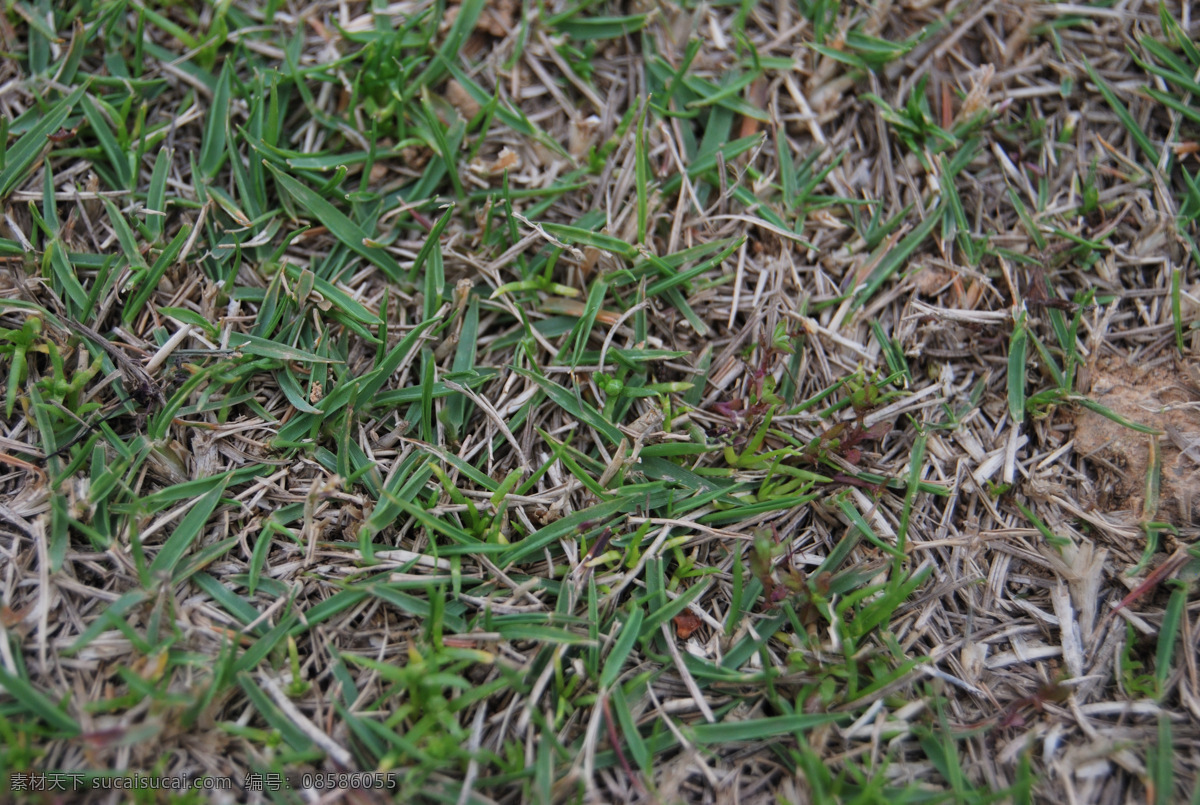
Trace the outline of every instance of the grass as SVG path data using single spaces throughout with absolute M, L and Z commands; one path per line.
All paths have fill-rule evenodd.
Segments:
M 375 802 L 802 801 L 906 802 L 1180 801 L 1197 797 L 1194 478 L 1198 183 L 1195 23 L 1168 3 L 1159 12 L 1032 4 L 1016 16 L 949 3 L 915 9 L 835 3 L 678 5 L 423 3 L 292 6 L 235 1 L 206 6 L 13 0 L 5 9 L 0 70 L 0 364 L 5 392 L 0 445 L 0 791 L 35 802 L 30 773 L 77 775 L 74 796 L 103 801 L 110 777 L 228 778 L 229 793 L 136 791 L 131 802 L 304 801 L 334 786 Z M 1079 446 L 1092 413 L 1114 434 L 1094 451 Z M 1133 409 L 1109 395 L 1114 387 L 1160 389 Z M 1146 469 L 1129 488 L 1118 464 Z

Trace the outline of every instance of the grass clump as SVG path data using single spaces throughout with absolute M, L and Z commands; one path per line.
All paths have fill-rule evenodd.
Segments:
M 298 802 L 332 786 L 392 800 L 521 801 L 793 800 L 882 802 L 1182 799 L 1196 790 L 1188 714 L 1197 682 L 1188 639 L 1197 562 L 1193 504 L 1196 286 L 1195 37 L 1186 14 L 1035 4 L 1024 10 L 801 3 L 797 6 L 423 3 L 292 6 L 232 1 L 201 9 L 106 2 L 61 7 L 39 0 L 5 9 L 0 90 L 0 370 L 3 374 L 0 650 L 0 789 L 24 797 L 34 774 L 69 773 L 78 796 L 104 799 L 106 775 L 223 778 L 241 800 Z M 194 793 L 137 795 L 148 801 L 200 801 Z

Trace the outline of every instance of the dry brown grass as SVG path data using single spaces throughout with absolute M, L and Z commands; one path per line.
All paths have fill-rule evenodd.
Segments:
M 883 2 L 837 9 L 823 26 L 790 2 L 695 8 L 639 2 L 566 14 L 568 5 L 489 5 L 451 54 L 473 82 L 538 130 L 498 114 L 464 133 L 453 182 L 436 174 L 438 143 L 487 107 L 445 72 L 400 105 L 373 161 L 348 157 L 345 179 L 328 187 L 256 143 L 254 69 L 306 69 L 305 92 L 287 95 L 280 147 L 337 156 L 373 148 L 363 71 L 383 69 L 353 36 L 440 10 L 428 2 L 284 4 L 273 14 L 238 0 L 216 8 L 161 7 L 145 26 L 146 129 L 164 135 L 136 153 L 129 188 L 113 187 L 102 138 L 76 109 L 70 138 L 30 165 L 4 202 L 3 328 L 43 321 L 0 439 L 0 662 L 3 780 L 34 769 L 232 777 L 231 801 L 265 801 L 243 787 L 248 774 L 396 770 L 400 791 L 291 792 L 289 801 L 525 801 L 804 802 L 868 792 L 861 801 L 1027 801 L 1075 803 L 1173 802 L 1195 796 L 1200 747 L 1195 580 L 1197 416 L 1195 205 L 1188 202 L 1196 124 L 1141 91 L 1168 85 L 1139 67 L 1143 37 L 1169 41 L 1154 4 Z M 30 122 L 20 115 L 73 88 L 31 68 L 40 40 L 21 2 L 3 16 L 0 108 L 9 121 Z M 122 321 L 141 276 L 104 199 L 134 222 L 150 221 L 157 148 L 171 148 L 161 238 L 132 231 L 149 265 L 185 224 L 194 226 L 141 311 Z M 52 352 L 76 378 L 104 353 L 59 319 L 79 317 L 150 374 L 169 405 L 146 396 L 99 437 L 78 427 L 137 391 L 130 371 L 106 362 L 74 393 L 54 392 Z M 685 73 L 694 82 L 748 78 L 721 123 L 710 98 L 620 127 L 663 81 L 651 57 L 679 70 L 693 37 L 703 37 Z M 780 404 L 759 453 L 796 447 L 781 464 L 826 475 L 800 506 L 776 490 L 782 470 L 743 451 L 761 424 L 764 377 L 807 409 Z M 641 383 L 703 383 L 690 405 L 682 388 L 611 407 L 606 380 L 628 349 L 678 350 L 631 373 Z M 346 213 L 372 204 L 352 191 L 382 194 L 365 232 L 387 249 L 337 238 L 339 222 L 276 178 L 288 169 Z M 98 75 L 134 63 L 135 40 L 98 31 L 100 12 L 82 14 L 81 70 Z M 740 237 L 730 256 L 686 284 L 654 292 L 665 273 L 645 261 Z M 923 85 L 931 127 L 969 126 L 950 149 L 930 133 L 915 152 L 870 93 L 899 111 Z M 247 173 L 268 156 L 261 205 L 227 163 L 201 177 L 215 113 Z M 713 518 L 717 503 L 675 512 L 675 502 L 729 481 L 773 504 Z M 407 335 L 413 340 L 376 387 L 328 415 L 303 410 L 367 374 Z M 799 450 L 840 421 L 891 430 L 806 465 Z M 458 203 L 439 239 L 445 293 L 409 272 L 448 200 Z M 864 52 L 849 32 L 898 43 L 927 32 L 911 49 L 866 72 L 830 56 Z M 901 355 L 906 368 L 876 404 L 822 411 Z M 238 80 L 225 104 L 203 46 L 230 7 L 242 18 L 216 50 Z M 427 50 L 416 41 L 396 54 L 416 83 L 462 11 L 450 5 Z M 759 140 L 696 171 L 707 126 Z M 586 44 L 582 19 L 648 14 L 644 29 Z M 1088 74 L 1087 60 L 1162 156 L 1152 162 Z M 815 153 L 807 201 L 789 209 L 783 171 Z M 52 65 L 71 53 L 70 13 L 53 18 Z M 51 258 L 62 249 L 91 305 L 78 305 Z M 1024 384 L 1009 378 L 1015 329 L 1028 334 Z M 623 627 L 666 612 L 656 630 L 630 646 Z M 1179 271 L 1184 352 L 1177 350 L 1171 279 Z M 908 579 L 921 579 L 869 628 L 856 631 Z M 1125 428 L 1078 401 L 1084 397 L 1162 437 Z M 174 563 L 164 558 L 197 510 L 202 517 Z M 1075 379 L 1057 398 L 1055 370 L 1076 355 Z M 1054 325 L 1079 313 L 1077 338 L 1062 348 Z M 302 222 L 315 225 L 283 250 L 284 273 L 271 255 Z M 567 229 L 592 214 L 596 231 L 633 249 Z M 117 25 L 138 24 L 134 8 L 108 5 Z M 278 326 L 256 331 L 272 304 L 287 307 Z M 577 355 L 570 323 L 594 315 Z M 958 232 L 944 228 L 952 195 L 962 203 Z M 465 541 L 474 512 L 496 528 Z M 106 286 L 104 267 L 79 255 L 118 255 Z M 533 283 L 553 246 L 552 285 Z M 619 555 L 592 548 L 609 526 Z M 170 34 L 170 22 L 199 38 L 193 48 Z M 93 95 L 118 98 L 119 82 L 100 82 Z M 898 482 L 889 487 L 851 477 L 865 471 Z M 90 791 L 90 802 L 121 802 L 125 795 Z M 670 446 L 711 446 L 672 460 Z M 1190 33 L 1190 9 L 1168 11 Z

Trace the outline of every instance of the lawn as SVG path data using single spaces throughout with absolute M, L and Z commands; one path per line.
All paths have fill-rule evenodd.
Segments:
M 17 802 L 869 803 L 1200 803 L 1200 542 L 1200 36 L 1188 3 L 896 2 L 361 1 L 7 0 L 0 26 L 0 797 Z

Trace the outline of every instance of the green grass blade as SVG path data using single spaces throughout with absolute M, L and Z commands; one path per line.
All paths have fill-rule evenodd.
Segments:
M 183 558 L 188 550 L 200 535 L 205 524 L 217 505 L 231 476 L 228 473 L 210 480 L 211 488 L 201 496 L 180 522 L 159 551 L 149 568 L 151 574 L 171 573 Z
M 15 699 L 23 709 L 38 717 L 45 723 L 66 737 L 77 735 L 81 730 L 78 723 L 52 702 L 26 679 L 10 674 L 0 663 L 0 688 Z
M 3 169 L 0 169 L 0 200 L 5 200 L 18 185 L 26 180 L 29 172 L 46 148 L 49 136 L 61 128 L 73 109 L 85 95 L 89 84 L 85 83 L 56 104 L 11 147 L 7 149 Z
M 394 281 L 400 281 L 403 273 L 399 265 L 391 255 L 381 248 L 367 246 L 368 236 L 362 229 L 339 210 L 315 192 L 299 181 L 281 171 L 269 162 L 264 162 L 266 166 L 275 177 L 277 181 L 297 203 L 322 224 L 340 241 L 353 251 L 380 268 Z
M 904 264 L 912 253 L 929 237 L 942 219 L 942 209 L 938 208 L 930 212 L 920 224 L 901 239 L 899 243 L 882 256 L 879 262 L 869 275 L 864 285 L 855 296 L 854 309 L 860 308 L 869 300 L 888 278 Z
M 645 616 L 644 610 L 636 603 L 631 606 L 631 612 L 621 621 L 621 631 L 612 649 L 604 660 L 601 673 L 600 684 L 603 690 L 611 689 L 624 669 L 626 660 L 633 648 L 642 631 L 642 623 Z
M 229 134 L 229 119 L 232 88 L 232 60 L 226 60 L 217 81 L 212 100 L 207 109 L 204 137 L 202 141 L 198 165 L 204 178 L 210 180 L 214 179 L 228 155 L 226 145 Z
M 1088 59 L 1084 58 L 1083 63 L 1088 75 L 1099 90 L 1101 94 L 1146 158 L 1148 165 L 1152 167 L 1157 165 L 1160 155 L 1158 150 L 1140 125 L 1104 79 L 1098 74 Z
M 1023 422 L 1025 415 L 1028 333 L 1025 323 L 1026 314 L 1022 311 L 1017 318 L 1010 341 L 1007 380 L 1009 413 L 1015 425 Z
M 85 95 L 79 100 L 90 126 L 100 142 L 102 148 L 112 167 L 120 189 L 131 189 L 132 179 L 132 171 L 127 151 L 118 142 L 103 115 L 96 107 L 90 98 Z

